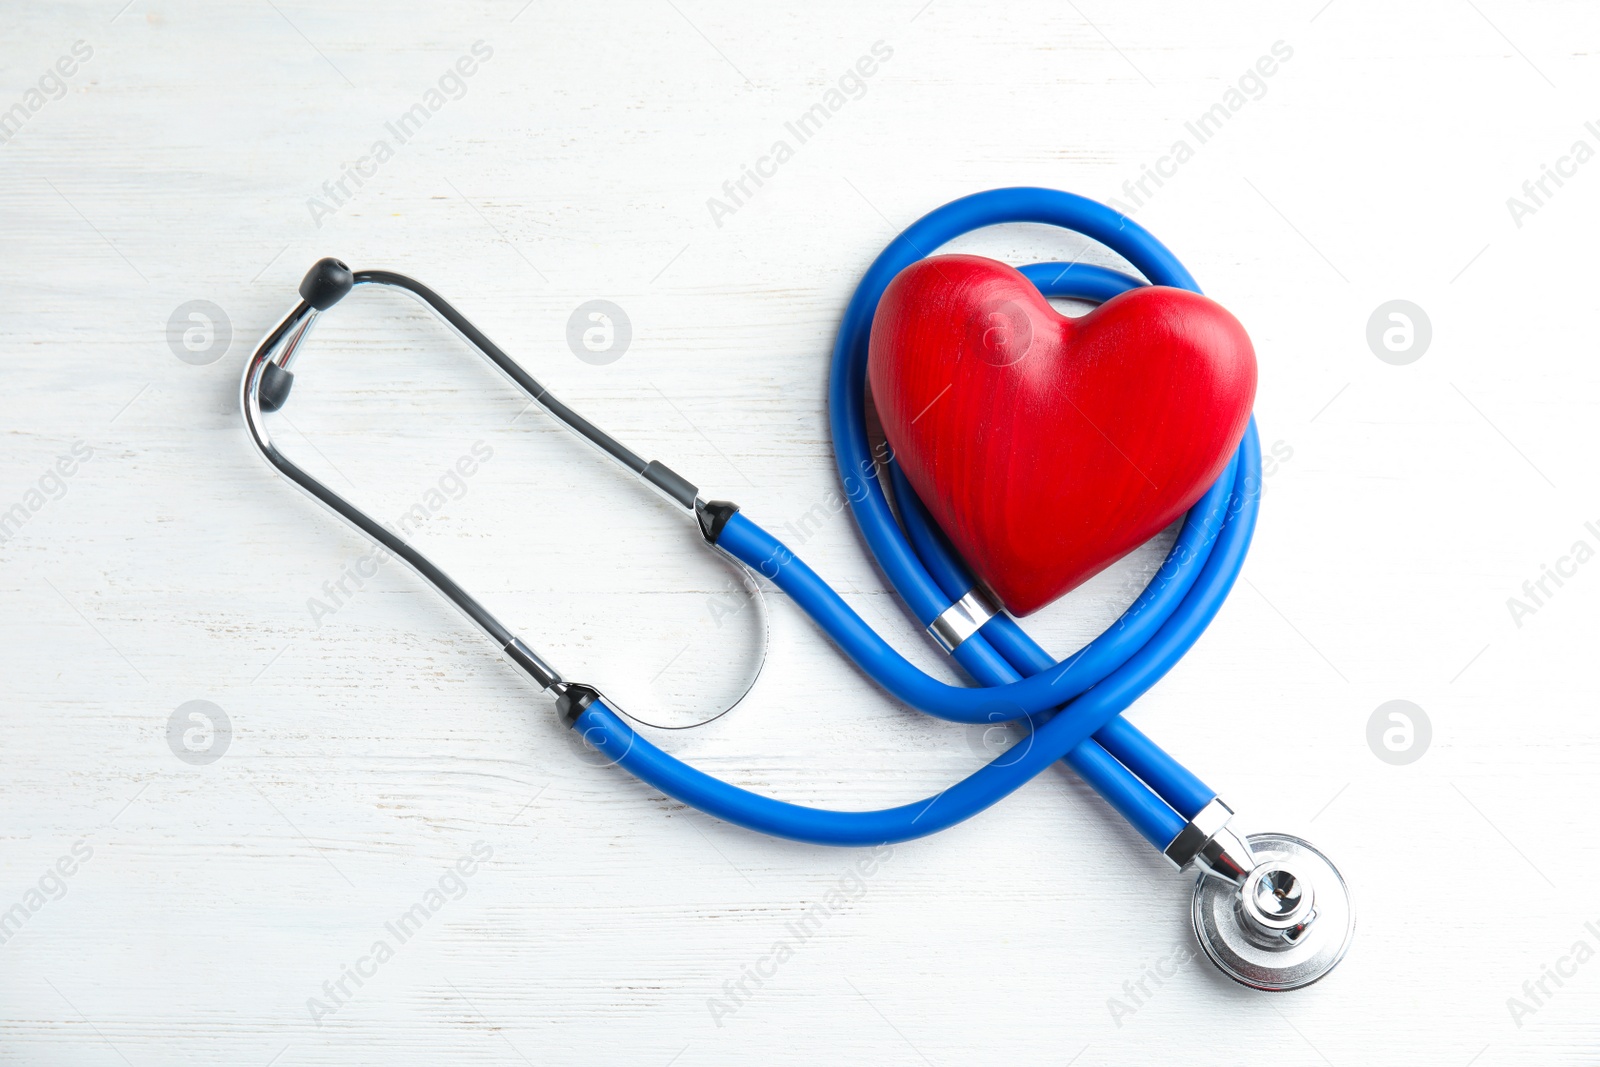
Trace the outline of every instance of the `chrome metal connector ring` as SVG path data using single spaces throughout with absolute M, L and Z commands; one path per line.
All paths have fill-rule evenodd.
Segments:
M 1197 859 L 1206 845 L 1225 827 L 1234 814 L 1233 810 L 1219 798 L 1213 797 L 1179 832 L 1163 851 L 1164 857 L 1177 869 L 1181 870 Z
M 999 609 L 978 589 L 974 588 L 944 610 L 927 626 L 927 631 L 946 652 L 952 652 L 980 629 L 998 613 Z

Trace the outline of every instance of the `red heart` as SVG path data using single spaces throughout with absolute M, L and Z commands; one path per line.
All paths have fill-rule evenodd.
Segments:
M 1245 329 L 1229 312 L 1201 294 L 1149 285 L 1118 295 L 1081 317 L 1062 316 L 1017 269 L 983 257 L 945 254 L 910 265 L 889 284 L 877 309 L 870 336 L 869 381 L 886 436 L 910 483 L 965 561 L 1014 615 L 1027 615 L 1062 595 L 1158 533 L 1199 499 L 1224 468 L 1248 425 L 1257 379 L 1255 356 Z

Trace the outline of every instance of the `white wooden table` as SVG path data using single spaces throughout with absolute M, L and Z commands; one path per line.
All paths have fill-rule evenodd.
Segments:
M 650 0 L 622 5 L 103 1 L 10 4 L 3 16 L 0 380 L 1 684 L 0 1062 L 33 1065 L 525 1063 L 1535 1064 L 1591 1062 L 1600 1049 L 1600 921 L 1594 620 L 1600 594 L 1593 235 L 1600 215 L 1599 130 L 1600 12 L 1580 2 L 1037 3 L 743 4 Z M 944 669 L 885 588 L 848 518 L 815 519 L 835 480 L 826 423 L 824 366 L 842 306 L 863 268 L 900 226 L 956 195 L 1012 183 L 1061 187 L 1130 207 L 1250 329 L 1262 362 L 1257 414 L 1274 465 L 1245 577 L 1204 640 L 1131 715 L 1230 799 L 1248 828 L 1304 833 L 1336 859 L 1353 885 L 1362 918 L 1351 957 L 1322 985 L 1278 998 L 1237 989 L 1197 961 L 1157 985 L 1143 975 L 1188 944 L 1188 886 L 1067 774 L 1048 774 L 980 818 L 857 867 L 861 855 L 765 839 L 683 809 L 584 753 L 490 646 L 400 566 L 354 582 L 368 546 L 272 476 L 246 442 L 235 399 L 241 363 L 318 256 L 410 272 L 443 292 L 580 411 L 773 526 L 803 531 L 803 555 L 919 661 Z M 676 518 L 524 405 L 410 303 L 364 292 L 319 329 L 282 432 L 286 448 L 387 518 L 424 508 L 419 541 L 569 674 L 667 702 L 735 687 L 756 613 L 707 626 L 727 590 Z M 663 742 L 703 768 L 797 802 L 882 807 L 925 795 L 980 765 L 986 738 L 898 707 L 842 662 L 791 605 L 773 596 L 771 661 L 750 699 L 722 721 Z M 1044 612 L 1034 628 L 1064 654 L 1115 616 L 1155 559 L 1151 548 Z M 569 316 L 593 298 L 625 309 L 632 341 L 612 363 L 579 360 L 566 342 Z M 1368 347 L 1368 318 L 1397 298 L 1424 310 L 1432 336 L 1420 359 L 1394 366 Z M 1393 765 L 1368 746 L 1369 719 L 1388 700 L 1413 701 L 1432 726 L 1421 758 Z M 1017 226 L 959 242 L 1014 262 L 1079 254 L 1076 238 Z

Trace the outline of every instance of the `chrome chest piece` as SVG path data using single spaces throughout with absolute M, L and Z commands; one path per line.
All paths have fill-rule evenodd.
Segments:
M 1355 910 L 1347 885 L 1332 863 L 1306 841 L 1286 834 L 1260 833 L 1241 837 L 1226 825 L 1234 812 L 1216 798 L 1192 820 L 1164 852 L 1178 868 L 1193 866 L 1200 871 L 1191 902 L 1191 919 L 1199 943 L 1211 962 L 1235 982 L 1263 991 L 1288 991 L 1312 984 L 1330 972 L 1347 953 L 1355 928 Z

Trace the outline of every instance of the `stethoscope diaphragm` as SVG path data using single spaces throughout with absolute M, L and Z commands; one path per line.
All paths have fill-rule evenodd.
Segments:
M 1348 886 L 1332 863 L 1308 842 L 1287 834 L 1257 833 L 1246 837 L 1255 862 L 1241 885 L 1212 873 L 1201 873 L 1193 891 L 1191 916 L 1197 939 L 1210 960 L 1231 980 L 1262 991 L 1287 991 L 1310 985 L 1330 972 L 1348 952 L 1355 926 L 1355 910 Z

